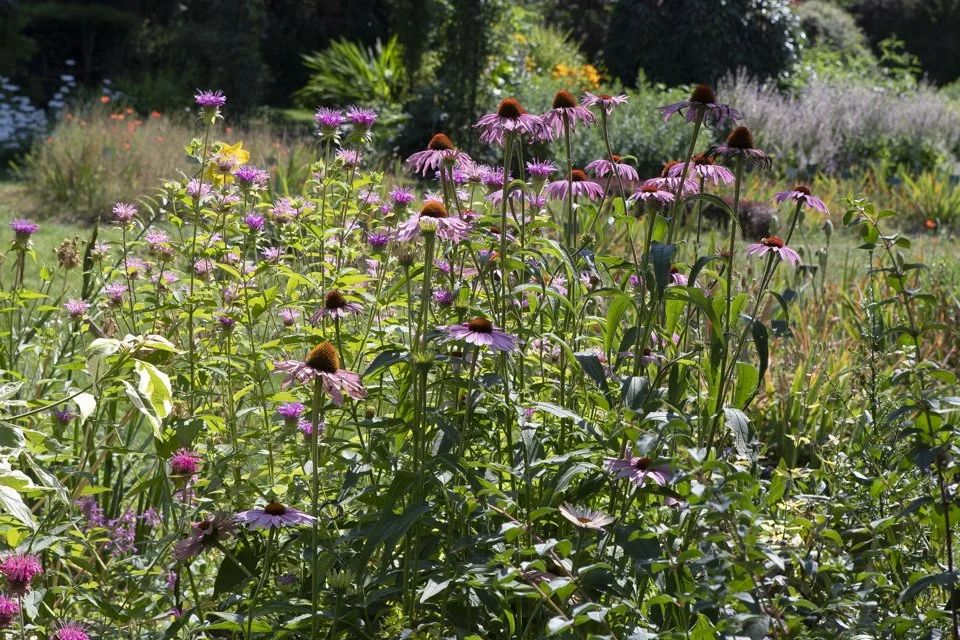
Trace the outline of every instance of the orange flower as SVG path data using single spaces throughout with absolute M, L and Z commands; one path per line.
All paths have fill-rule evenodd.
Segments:
M 157 111 L 153 111 L 151 114 L 151 117 L 154 118 L 159 118 L 163 115 L 161 113 Z
M 129 114 L 133 114 L 134 113 L 134 109 L 130 107 L 128 107 L 125 109 L 125 113 Z
M 232 127 L 226 127 L 225 132 L 228 134 L 232 134 L 233 130 Z
M 935 229 L 937 225 L 935 221 L 931 219 L 927 219 L 925 223 L 926 228 L 931 229 Z
M 165 139 L 164 138 L 163 136 L 158 135 L 155 139 L 157 143 L 163 143 Z
M 129 149 L 131 148 L 131 144 L 127 142 L 124 142 L 122 145 L 124 149 Z
M 110 97 L 105 95 L 100 97 L 100 102 L 104 104 L 109 103 L 110 101 Z

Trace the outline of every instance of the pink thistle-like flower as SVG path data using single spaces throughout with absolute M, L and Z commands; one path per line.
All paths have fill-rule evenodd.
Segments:
M 453 167 L 463 162 L 469 162 L 469 156 L 455 147 L 449 137 L 441 132 L 432 137 L 425 150 L 413 154 L 407 159 L 406 164 L 413 169 L 414 173 L 426 176 L 429 172 L 438 170 L 443 166 Z
M 336 158 L 343 163 L 345 167 L 350 168 L 357 167 L 362 163 L 363 155 L 360 150 L 352 149 L 339 149 L 336 153 Z
M 636 170 L 633 166 L 622 162 L 621 156 L 615 154 L 607 159 L 598 159 L 586 165 L 585 170 L 594 172 L 597 177 L 604 177 L 610 174 L 618 175 L 620 178 L 629 180 L 638 181 L 639 176 Z
M 349 302 L 339 290 L 331 290 L 326 295 L 324 301 L 324 305 L 315 313 L 311 316 L 310 321 L 314 325 L 322 318 L 327 318 L 341 319 L 351 315 L 355 315 L 361 313 L 363 309 L 362 305 L 356 302 Z
M 282 308 L 279 313 L 280 318 L 283 325 L 288 327 L 294 325 L 300 313 L 297 309 L 287 308 Z
M 374 125 L 378 117 L 378 112 L 374 109 L 351 105 L 346 109 L 346 119 L 355 127 L 362 130 L 367 130 Z
M 128 290 L 128 286 L 124 283 L 120 282 L 114 282 L 104 286 L 104 293 L 107 298 L 107 303 L 112 307 L 119 307 L 123 304 L 124 296 Z
M 169 460 L 170 469 L 172 476 L 185 477 L 190 477 L 196 475 L 199 471 L 202 459 L 200 455 L 195 452 L 185 448 L 181 448 L 174 453 Z
M 366 391 L 362 385 L 360 374 L 340 369 L 340 359 L 335 347 L 330 342 L 323 342 L 310 351 L 304 361 L 273 361 L 276 371 L 287 374 L 281 386 L 285 387 L 295 381 L 305 384 L 320 380 L 323 391 L 329 395 L 336 406 L 342 406 L 344 401 L 344 393 L 350 397 L 358 400 L 366 397 Z
M 825 215 L 829 215 L 829 210 L 824 202 L 820 199 L 811 195 L 811 190 L 807 187 L 802 185 L 798 185 L 791 191 L 787 191 L 776 193 L 774 198 L 778 205 L 786 201 L 790 200 L 798 204 L 802 204 L 815 209 Z
M 709 180 L 715 185 L 732 183 L 735 179 L 733 172 L 721 165 L 715 164 L 714 159 L 705 154 L 696 154 L 691 158 L 691 162 L 688 168 L 688 172 L 694 173 L 705 181 Z M 670 164 L 664 169 L 668 177 L 679 179 L 683 171 L 683 163 L 675 162 Z
M 585 92 L 581 100 L 581 104 L 585 107 L 599 106 L 604 110 L 607 115 L 611 114 L 615 108 L 628 102 L 628 96 L 624 94 L 613 96 L 607 94 L 595 95 L 589 92 Z
M 64 304 L 64 308 L 68 313 L 70 318 L 75 320 L 83 318 L 86 313 L 90 308 L 91 304 L 83 300 L 71 299 Z
M 263 187 L 269 179 L 269 173 L 263 169 L 255 166 L 245 165 L 237 168 L 233 172 L 233 176 L 241 189 L 258 189 Z
M 138 210 L 136 204 L 118 202 L 113 205 L 112 211 L 115 223 L 121 226 L 126 226 L 130 224 L 138 214 Z
M 563 135 L 565 121 L 570 129 L 574 129 L 579 122 L 588 127 L 596 122 L 596 117 L 586 105 L 579 105 L 572 93 L 565 89 L 561 89 L 555 94 L 552 104 L 552 108 L 542 115 L 543 122 L 552 129 L 555 137 Z
M 317 111 L 314 118 L 318 126 L 320 135 L 326 137 L 331 136 L 336 134 L 339 127 L 345 123 L 346 119 L 341 110 L 321 107 Z
M 9 224 L 11 229 L 14 233 L 14 246 L 20 248 L 25 248 L 29 246 L 32 235 L 39 231 L 39 224 L 27 219 L 20 218 L 12 220 Z
M 482 143 L 490 144 L 495 142 L 503 147 L 505 135 L 527 136 L 534 141 L 550 139 L 550 129 L 539 116 L 529 114 L 515 98 L 506 98 L 501 101 L 496 112 L 482 116 L 474 126 L 481 129 L 480 139 Z
M 314 517 L 291 507 L 286 506 L 278 502 L 270 502 L 263 507 L 242 512 L 236 515 L 237 521 L 245 524 L 252 529 L 269 529 L 312 524 L 315 520 Z
M 769 252 L 773 252 L 785 261 L 795 265 L 799 264 L 801 260 L 799 254 L 792 249 L 786 246 L 783 240 L 775 236 L 762 238 L 760 243 L 750 244 L 747 248 L 747 255 L 750 256 L 756 255 L 763 256 Z
M 579 528 L 597 531 L 603 530 L 604 527 L 614 522 L 615 518 L 598 511 L 576 508 L 569 504 L 564 504 L 559 508 L 560 514 Z
M 20 613 L 20 607 L 17 601 L 0 594 L 0 629 L 4 629 L 11 626 L 15 618 Z
M 197 105 L 205 109 L 214 108 L 222 108 L 228 100 L 221 90 L 211 91 L 210 90 L 202 91 L 198 89 L 194 97 Z
M 584 172 L 579 169 L 573 169 L 572 174 L 572 186 L 574 198 L 585 196 L 592 201 L 603 197 L 604 191 L 603 187 L 598 183 L 589 180 Z M 568 196 L 568 191 L 571 186 L 567 179 L 553 181 L 546 185 L 543 193 L 548 199 L 555 200 L 566 200 Z
M 604 467 L 618 479 L 625 479 L 629 480 L 638 486 L 642 486 L 648 479 L 661 486 L 665 486 L 669 482 L 671 477 L 668 465 L 654 465 L 652 460 L 646 456 L 628 456 L 624 458 L 607 458 L 604 462 Z
M 437 327 L 444 335 L 439 339 L 444 342 L 455 340 L 461 340 L 479 346 L 487 346 L 496 351 L 518 351 L 518 338 L 500 330 L 489 319 L 479 317 L 462 324 Z
M 300 418 L 306 411 L 307 407 L 301 403 L 294 402 L 292 403 L 282 403 L 277 409 L 277 413 L 283 418 L 285 423 L 295 425 Z
M 172 554 L 174 558 L 180 561 L 185 561 L 197 556 L 203 551 L 217 546 L 221 542 L 233 536 L 236 530 L 236 519 L 231 515 L 224 513 L 218 513 L 191 524 L 189 535 L 186 539 L 179 541 L 174 547 Z
M 699 116 L 708 117 L 713 124 L 720 126 L 727 120 L 734 121 L 742 119 L 741 113 L 725 104 L 717 104 L 716 97 L 712 89 L 708 85 L 702 84 L 695 87 L 689 100 L 659 107 L 665 122 L 673 116 L 686 110 L 685 118 L 687 122 L 693 122 Z
M 673 202 L 675 198 L 674 194 L 661 188 L 655 184 L 651 184 L 649 181 L 643 185 L 628 198 L 628 203 L 632 203 L 638 200 L 644 202 L 651 202 L 664 204 Z
M 424 203 L 420 211 L 398 226 L 394 238 L 399 241 L 408 241 L 421 233 L 420 220 L 424 217 L 435 219 L 437 223 L 437 236 L 455 243 L 459 242 L 468 236 L 470 228 L 469 224 L 457 217 L 450 216 L 441 202 L 429 201 Z
M 51 640 L 89 640 L 89 637 L 80 624 L 76 623 L 60 623 L 58 628 L 51 637 Z
M 43 570 L 37 557 L 29 554 L 14 554 L 6 556 L 0 564 L 0 574 L 7 580 L 10 592 L 21 597 L 29 592 L 31 583 L 35 577 L 42 574 Z

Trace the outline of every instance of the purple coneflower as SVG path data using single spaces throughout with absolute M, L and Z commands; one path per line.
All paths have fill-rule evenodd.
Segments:
M 774 236 L 764 238 L 758 243 L 748 245 L 747 250 L 747 255 L 751 256 L 755 255 L 762 256 L 769 252 L 773 252 L 785 261 L 795 265 L 800 263 L 800 257 L 798 253 L 785 245 L 784 241 L 778 237 Z
M 598 159 L 586 165 L 585 170 L 594 172 L 597 177 L 604 177 L 609 174 L 613 173 L 621 178 L 635 181 L 639 181 L 639 176 L 635 168 L 630 165 L 623 162 L 621 156 L 615 154 L 606 159 Z
M 74 299 L 70 299 L 64 304 L 64 308 L 68 313 L 70 318 L 75 320 L 83 317 L 89 309 L 91 305 L 86 301 Z
M 796 203 L 805 205 L 819 211 L 825 215 L 829 215 L 829 211 L 824 202 L 820 199 L 811 195 L 811 190 L 807 187 L 802 185 L 798 185 L 791 191 L 787 191 L 776 193 L 774 197 L 777 204 L 781 204 L 787 200 L 791 200 Z
M 263 507 L 242 512 L 236 515 L 236 519 L 253 529 L 268 529 L 311 524 L 315 521 L 314 517 L 286 505 L 273 501 Z
M 212 108 L 220 108 L 224 106 L 227 100 L 227 99 L 221 90 L 211 91 L 202 91 L 198 89 L 194 97 L 197 105 L 205 109 Z
M 514 336 L 504 332 L 496 327 L 491 321 L 485 318 L 479 317 L 462 324 L 436 327 L 444 334 L 440 339 L 444 342 L 455 340 L 461 340 L 479 346 L 488 346 L 495 351 L 518 351 L 518 339 Z
M 551 131 L 540 117 L 528 113 L 515 98 L 505 98 L 500 103 L 496 112 L 482 116 L 474 126 L 481 129 L 480 140 L 487 144 L 495 142 L 503 147 L 505 134 L 520 136 L 527 135 L 533 140 L 549 140 Z
M 603 187 L 598 183 L 589 180 L 583 170 L 577 169 L 572 169 L 572 186 L 574 198 L 585 196 L 592 201 L 603 197 L 604 191 Z M 546 185 L 543 192 L 548 199 L 555 200 L 565 200 L 568 196 L 568 190 L 571 186 L 567 179 L 553 181 Z
M 670 277 L 673 284 L 685 286 L 688 284 L 688 276 L 680 273 L 678 269 L 675 265 L 671 265 L 670 273 Z
M 769 170 L 772 165 L 772 160 L 769 155 L 761 150 L 754 148 L 754 137 L 748 128 L 744 126 L 738 126 L 728 136 L 724 145 L 720 145 L 713 150 L 714 154 L 726 157 L 738 157 L 752 162 L 765 169 Z
M 644 348 L 641 355 L 640 360 L 641 364 L 644 365 L 657 364 L 665 360 L 665 358 L 662 354 L 655 352 L 648 348 Z
M 581 123 L 585 126 L 590 126 L 596 122 L 596 118 L 586 105 L 579 105 L 573 94 L 565 89 L 558 90 L 553 99 L 552 108 L 542 115 L 543 122 L 553 130 L 555 138 L 563 135 L 565 121 L 570 129 L 575 128 L 577 123 Z
M 24 596 L 29 592 L 31 583 L 35 577 L 42 574 L 43 570 L 37 557 L 29 554 L 13 554 L 6 557 L 0 564 L 0 573 L 7 580 L 10 592 L 18 596 Z
M 600 106 L 604 111 L 609 116 L 616 107 L 628 102 L 628 96 L 624 94 L 613 96 L 607 94 L 595 95 L 589 92 L 584 92 L 584 96 L 581 100 L 581 104 L 585 107 Z
M 344 399 L 344 392 L 350 397 L 358 400 L 366 397 L 366 391 L 362 385 L 360 374 L 340 369 L 340 359 L 335 347 L 329 342 L 324 342 L 311 350 L 304 361 L 274 361 L 275 371 L 287 374 L 281 386 L 288 386 L 295 380 L 305 385 L 317 379 L 321 381 L 323 391 L 329 395 L 336 406 L 342 406 Z
M 311 316 L 310 321 L 314 325 L 322 318 L 329 317 L 335 319 L 345 318 L 349 315 L 355 315 L 360 313 L 363 309 L 362 305 L 356 302 L 349 302 L 339 290 L 331 290 L 326 295 L 324 301 L 324 305 L 315 313 Z
M 709 116 L 712 123 L 719 126 L 726 120 L 736 121 L 742 118 L 738 111 L 725 104 L 717 104 L 715 94 L 710 86 L 703 84 L 696 86 L 688 100 L 664 106 L 658 108 L 663 115 L 665 122 L 678 113 L 682 113 L 686 109 L 685 120 L 691 123 L 699 117 Z
M 60 623 L 58 628 L 51 637 L 51 640 L 89 640 L 89 637 L 83 629 L 83 627 L 77 623 Z
M 467 237 L 470 227 L 468 223 L 457 217 L 450 216 L 442 203 L 434 201 L 429 201 L 424 203 L 420 211 L 398 226 L 395 237 L 399 241 L 409 241 L 420 232 L 420 220 L 425 217 L 436 220 L 437 228 L 436 232 L 439 237 L 456 243 Z
M 579 528 L 597 531 L 603 530 L 604 527 L 614 522 L 615 518 L 598 511 L 577 508 L 568 504 L 563 504 L 559 509 L 560 513 L 568 520 Z
M 673 202 L 675 198 L 674 194 L 662 188 L 656 184 L 651 184 L 651 180 L 645 183 L 628 198 L 628 203 L 632 203 L 638 200 L 645 202 L 651 202 L 663 204 Z
M 661 486 L 665 486 L 670 481 L 670 473 L 668 465 L 653 465 L 653 461 L 648 456 L 628 456 L 624 458 L 607 458 L 604 462 L 604 467 L 618 479 L 627 479 L 639 486 L 643 485 L 648 479 Z
M 169 461 L 171 475 L 181 477 L 190 477 L 196 475 L 199 471 L 202 459 L 200 455 L 193 451 L 185 448 L 181 448 L 172 455 Z
M 20 613 L 20 607 L 16 600 L 12 600 L 1 594 L 0 595 L 0 629 L 4 629 L 11 626 L 15 618 Z
M 467 154 L 455 148 L 449 137 L 441 132 L 432 137 L 424 151 L 416 152 L 407 159 L 406 164 L 413 169 L 414 173 L 426 176 L 429 171 L 437 171 L 443 166 L 453 166 L 470 158 Z
M 697 154 L 692 157 L 689 167 L 696 175 L 705 181 L 710 180 L 715 185 L 732 183 L 735 179 L 733 172 L 721 165 L 715 164 L 714 159 L 705 154 Z M 667 176 L 671 178 L 680 178 L 683 171 L 683 163 L 677 162 L 668 164 L 670 165 L 664 169 Z
M 179 561 L 185 561 L 197 556 L 203 551 L 217 546 L 220 542 L 233 536 L 236 530 L 236 521 L 234 517 L 225 513 L 218 513 L 191 524 L 189 535 L 186 539 L 180 541 L 175 545 L 172 553 L 173 557 Z

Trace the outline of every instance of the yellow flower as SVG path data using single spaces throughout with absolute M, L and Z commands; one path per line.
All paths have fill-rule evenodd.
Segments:
M 230 183 L 234 181 L 231 171 L 247 163 L 250 158 L 249 151 L 242 149 L 242 140 L 232 145 L 219 141 L 213 145 L 213 154 L 208 162 L 205 177 L 211 180 L 216 184 Z M 229 167 L 227 171 L 222 170 Z

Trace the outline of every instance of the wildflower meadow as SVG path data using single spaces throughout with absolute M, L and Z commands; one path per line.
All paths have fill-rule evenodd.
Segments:
M 956 537 L 960 473 L 957 323 L 960 274 L 951 238 L 928 238 L 917 248 L 884 202 L 817 192 L 816 184 L 780 179 L 775 157 L 748 129 L 752 113 L 701 83 L 685 97 L 642 116 L 682 137 L 684 150 L 658 173 L 644 175 L 630 146 L 613 147 L 629 95 L 556 90 L 544 112 L 530 112 L 518 98 L 504 96 L 474 123 L 472 151 L 447 131 L 427 130 L 397 172 L 375 162 L 382 113 L 361 104 L 317 109 L 301 188 L 283 192 L 226 125 L 231 97 L 216 89 L 195 93 L 183 168 L 172 167 L 162 184 L 138 184 L 142 197 L 114 203 L 82 238 L 61 238 L 52 257 L 34 251 L 45 221 L 18 216 L 7 224 L 0 315 L 0 629 L 10 638 L 473 639 L 960 638 Z M 602 152 L 579 167 L 572 149 L 588 134 L 600 136 Z

